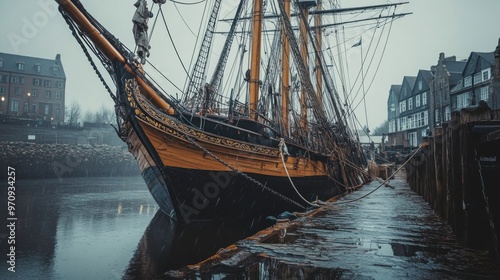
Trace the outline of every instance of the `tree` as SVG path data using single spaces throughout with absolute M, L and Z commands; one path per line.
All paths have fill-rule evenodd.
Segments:
M 78 123 L 81 117 L 81 108 L 79 103 L 75 101 L 73 101 L 70 108 L 69 109 L 68 120 L 69 126 L 77 126 Z
M 375 128 L 372 134 L 373 135 L 379 135 L 379 136 L 383 134 L 387 134 L 389 131 L 389 126 L 388 119 L 381 124 Z

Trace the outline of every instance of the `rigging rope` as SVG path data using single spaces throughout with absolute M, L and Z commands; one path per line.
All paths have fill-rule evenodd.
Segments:
M 314 207 L 318 207 L 318 205 L 310 202 L 302 196 L 296 187 L 292 180 L 290 176 L 284 159 L 283 150 L 286 149 L 286 145 L 283 138 L 280 139 L 279 147 L 280 157 L 282 161 L 284 168 L 292 187 L 300 198 L 309 205 Z
M 257 185 L 262 189 L 276 196 L 281 199 L 290 203 L 304 210 L 307 209 L 297 202 L 271 189 L 260 182 L 239 170 L 224 161 L 208 150 L 199 144 L 194 141 L 189 135 L 183 131 L 179 130 L 183 135 L 189 141 L 195 146 L 209 155 L 217 161 L 230 169 L 238 174 L 242 176 L 251 182 Z
M 80 31 L 80 35 L 77 33 L 73 22 L 69 16 L 60 8 L 59 9 L 59 10 L 61 14 L 67 23 L 73 35 L 81 47 L 89 62 L 107 91 L 115 103 L 117 102 L 117 98 L 116 97 L 112 92 L 110 88 L 107 84 L 104 78 L 97 67 L 98 66 L 94 63 L 92 58 L 85 45 L 80 37 L 82 32 Z M 99 55 L 94 51 L 95 55 L 99 57 Z M 103 62 L 103 64 L 109 64 Z
M 161 6 L 160 6 L 159 10 L 162 16 L 163 21 L 165 25 L 167 32 L 172 44 L 176 54 L 186 74 L 189 76 L 189 74 L 180 56 L 176 46 L 172 37 L 169 29 L 164 15 Z
M 387 179 L 380 183 L 380 185 L 373 190 L 366 194 L 358 198 L 352 200 L 344 201 L 338 201 L 334 204 L 345 204 L 354 202 L 358 201 L 367 197 L 388 183 L 388 181 L 392 179 L 399 171 L 409 163 L 411 159 L 413 159 L 420 150 L 429 145 L 427 144 L 429 143 L 424 143 L 419 146 L 419 148 L 407 159 L 408 160 L 404 163 L 390 176 Z

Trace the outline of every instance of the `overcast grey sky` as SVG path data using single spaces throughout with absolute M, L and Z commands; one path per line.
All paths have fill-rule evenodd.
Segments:
M 500 7 L 500 0 L 410 0 L 410 3 L 399 7 L 397 12 L 412 12 L 413 14 L 397 20 L 393 24 L 386 51 L 375 81 L 367 94 L 369 125 L 372 129 L 387 118 L 386 103 L 389 89 L 392 84 L 401 84 L 404 75 L 416 76 L 419 69 L 427 69 L 436 64 L 440 52 L 444 52 L 447 56 L 456 55 L 458 59 L 466 59 L 472 51 L 487 52 L 494 51 L 500 35 L 497 30 Z M 85 111 L 100 108 L 102 104 L 112 107 L 111 101 L 59 13 L 54 0 L 1 0 L 0 8 L 0 52 L 53 59 L 57 54 L 61 54 L 67 78 L 67 106 L 74 100 L 80 102 Z M 81 0 L 88 10 L 123 42 L 134 49 L 131 18 L 133 17 L 135 0 Z M 173 36 L 181 47 L 195 41 L 194 36 L 184 28 L 184 23 L 171 22 Z M 351 0 L 341 2 L 343 7 L 386 3 L 386 1 Z M 168 76 L 182 71 L 167 62 L 159 66 Z M 168 47 L 163 48 L 153 45 L 152 56 L 157 58 L 171 51 Z M 178 7 L 191 13 L 188 20 L 199 16 L 200 7 Z M 167 3 L 165 9 L 167 20 L 171 18 L 167 13 L 175 11 L 172 3 Z M 190 52 L 185 52 L 184 56 L 185 63 L 189 64 Z M 178 75 L 177 83 L 183 87 L 183 75 Z M 222 10 L 221 15 L 227 15 L 230 10 Z M 360 112 L 360 119 L 364 119 L 364 113 Z M 193 24 L 192 28 L 196 30 L 197 26 Z

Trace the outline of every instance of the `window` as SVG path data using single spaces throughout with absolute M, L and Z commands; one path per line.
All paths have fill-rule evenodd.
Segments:
M 482 74 L 480 73 L 476 73 L 474 76 L 474 84 L 478 84 L 478 83 L 482 82 Z
M 0 94 L 5 94 L 5 87 L 4 86 L 0 86 Z
M 17 76 L 12 76 L 11 81 L 11 82 L 16 84 L 20 83 L 20 78 Z
M 24 63 L 17 63 L 17 67 L 19 71 L 24 71 Z
M 411 132 L 413 133 L 408 133 L 408 137 L 409 143 L 410 146 L 415 147 L 417 146 L 417 133 L 415 132 Z
M 439 109 L 435 109 L 435 123 L 438 124 L 440 123 L 440 116 Z
M 36 112 L 37 114 L 37 108 L 36 104 L 32 104 L 31 106 L 32 110 L 31 112 L 35 114 Z
M 19 108 L 19 101 L 17 100 L 11 100 L 11 102 L 10 111 L 14 112 L 18 112 Z
M 36 68 L 36 72 L 39 73 L 41 72 L 41 65 L 36 65 L 35 68 Z
M 33 85 L 38 86 L 40 86 L 40 79 L 36 78 L 34 78 L 33 81 Z
M 422 90 L 422 81 L 419 81 L 418 84 L 418 90 Z
M 406 100 L 402 101 L 400 103 L 400 112 L 405 112 L 406 110 Z
M 468 107 L 470 103 L 471 105 L 471 92 L 468 92 L 464 93 L 457 95 L 457 109 Z
M 24 107 L 23 112 L 28 113 L 29 111 L 29 105 L 26 101 L 26 103 L 24 103 Z
M 490 69 L 487 69 L 482 71 L 483 81 L 489 80 L 490 78 Z
M 424 125 L 428 125 L 428 111 L 424 111 Z
M 49 99 L 51 98 L 51 92 L 50 91 L 46 91 L 45 96 L 48 100 Z
M 32 92 L 32 97 L 37 97 L 38 92 L 37 89 L 33 89 Z
M 56 109 L 55 115 L 57 120 L 59 119 L 60 111 L 60 109 Z
M 470 87 L 472 84 L 472 77 L 470 76 L 468 76 L 464 78 L 464 87 Z
M 46 87 L 50 87 L 51 85 L 51 81 L 49 80 L 44 80 L 44 86 Z
M 61 93 L 62 92 L 58 91 L 57 90 L 55 98 L 58 99 L 62 98 L 61 97 Z
M 44 114 L 47 115 L 49 114 L 49 105 L 45 105 L 44 110 Z
M 4 76 L 0 74 L 0 82 L 2 82 L 3 84 L 4 80 L 3 82 Z
M 62 81 L 58 81 L 57 83 L 57 87 L 59 88 L 63 88 L 64 84 Z
M 390 121 L 389 124 L 389 132 L 391 133 L 396 131 L 395 128 L 395 121 L 394 119 Z
M 21 94 L 21 88 L 17 87 L 15 89 L 15 95 L 20 96 Z
M 447 122 L 451 120 L 451 110 L 450 106 L 446 106 L 445 109 L 445 120 L 443 121 Z
M 416 95 L 415 100 L 415 107 L 420 107 L 420 95 Z
M 413 98 L 410 98 L 408 101 L 408 110 L 412 110 L 413 108 Z
M 427 103 L 427 92 L 423 92 L 425 93 L 422 93 L 422 105 L 426 105 Z
M 489 101 L 489 87 L 487 86 L 480 88 L 480 100 L 483 100 L 487 102 Z
M 3 61 L 4 60 L 0 59 L 0 68 L 3 68 Z

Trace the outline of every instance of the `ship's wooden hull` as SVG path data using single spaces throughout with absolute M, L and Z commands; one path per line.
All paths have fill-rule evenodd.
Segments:
M 325 200 L 345 192 L 345 188 L 338 178 L 333 178 L 335 167 L 327 157 L 306 155 L 291 147 L 296 153 L 292 155 L 282 155 L 278 147 L 279 141 L 267 141 L 268 145 L 255 144 L 216 134 L 184 123 L 177 118 L 157 110 L 141 95 L 140 87 L 130 78 L 124 82 L 124 91 L 127 96 L 130 115 L 127 125 L 129 129 L 126 140 L 131 151 L 137 159 L 144 178 L 151 193 L 163 211 L 172 218 L 185 223 L 200 220 L 249 221 L 262 222 L 268 215 L 277 215 L 285 211 L 299 211 L 310 207 L 306 201 Z M 254 133 L 241 128 L 237 133 Z M 223 130 L 239 129 L 233 127 Z

